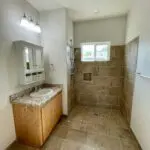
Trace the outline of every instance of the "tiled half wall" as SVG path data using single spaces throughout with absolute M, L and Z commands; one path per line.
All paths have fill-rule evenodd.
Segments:
M 127 44 L 125 50 L 125 61 L 124 74 L 125 72 L 124 77 L 124 83 L 123 94 L 124 92 L 123 100 L 121 104 L 121 110 L 128 122 L 129 124 L 131 120 L 132 103 L 133 99 L 134 86 L 136 73 L 137 64 L 138 48 L 139 39 L 137 37 L 136 39 Z
M 106 62 L 81 62 L 81 52 L 80 48 L 76 48 L 75 51 L 75 67 L 76 65 L 75 74 L 75 88 L 76 100 L 78 104 L 84 105 L 110 107 L 117 108 L 119 109 L 123 95 L 124 67 L 124 51 L 125 47 L 123 46 L 112 46 L 111 49 L 111 57 L 110 61 Z M 86 81 L 85 79 L 86 76 Z

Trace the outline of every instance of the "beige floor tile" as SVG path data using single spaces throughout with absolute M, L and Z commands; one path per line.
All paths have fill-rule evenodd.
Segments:
M 82 122 L 77 122 L 73 121 L 70 126 L 71 129 L 80 130 L 82 130 L 83 126 Z
M 80 150 L 96 150 L 94 149 L 96 148 L 92 147 L 86 145 L 82 145 L 84 146 L 81 146 Z
M 81 112 L 81 114 L 76 114 L 68 117 L 69 120 L 74 121 L 81 122 L 85 116 L 87 114 L 85 114 Z
M 94 124 L 90 123 L 91 124 L 87 124 L 86 127 L 86 132 L 89 133 L 96 133 L 97 134 L 98 133 L 100 135 L 108 135 L 109 134 L 109 130 L 103 125 L 98 124 Z
M 43 150 L 139 150 L 138 147 L 137 143 L 129 129 L 129 127 L 119 110 L 104 108 L 99 107 L 81 106 L 76 106 L 72 111 L 68 117 L 63 117 L 53 132 L 50 137 L 44 145 L 42 149 Z M 14 143 L 8 150 L 41 150 Z
M 106 149 L 107 150 L 121 150 L 121 141 L 118 139 L 107 136 L 99 136 L 99 138 L 98 136 L 96 140 L 97 148 L 102 147 Z
M 70 129 L 68 132 L 66 139 L 75 141 L 76 142 L 82 143 L 82 144 L 86 143 L 87 135 L 87 133 L 79 131 L 79 130 Z
M 82 144 L 71 140 L 64 140 L 61 146 L 60 150 L 80 150 L 80 149 L 82 146 Z M 54 150 L 55 150 L 55 149 L 54 148 Z
M 88 116 L 84 117 L 83 122 L 91 124 L 93 123 L 94 124 L 103 124 L 103 123 L 100 118 L 100 117 L 92 115 L 93 116 Z
M 66 138 L 67 134 L 68 134 L 69 128 L 70 127 L 66 126 L 57 125 L 53 132 L 52 131 L 52 136 L 56 136 L 62 138 Z
M 122 150 L 140 150 L 137 143 L 133 140 L 121 140 L 122 148 Z
M 109 135 L 112 136 L 116 137 L 117 138 L 129 139 L 133 139 L 134 138 L 131 133 L 129 129 L 119 128 L 120 127 L 116 128 L 110 128 L 109 131 Z
M 98 134 L 94 133 L 88 133 L 87 135 L 87 139 L 86 144 L 91 147 L 96 148 L 97 144 L 97 142 Z
M 71 120 L 65 117 L 66 118 L 61 119 L 61 121 L 59 123 L 60 126 L 64 126 L 69 128 L 71 126 L 72 122 Z
M 129 125 L 128 125 L 127 121 L 124 121 L 126 120 L 122 117 L 121 117 L 117 119 L 116 120 L 116 121 L 118 125 L 119 126 L 125 129 L 129 129 Z
M 119 125 L 117 120 L 109 117 L 110 118 L 104 118 L 103 122 L 106 127 L 109 128 L 113 128 L 111 129 L 116 128 L 120 127 L 120 125 Z
M 83 122 L 82 121 L 80 131 L 85 132 L 87 132 L 87 124 Z
M 102 147 L 97 147 L 99 148 L 95 148 L 95 150 L 108 150 L 106 148 Z
M 28 146 L 20 144 L 16 142 L 15 142 L 6 150 L 42 150 L 39 148 L 35 148 Z
M 52 136 L 47 140 L 47 141 L 43 147 L 42 150 L 60 150 L 62 142 L 63 142 L 63 139 L 58 137 Z
M 86 132 L 89 133 L 96 133 L 97 132 L 96 125 L 97 124 L 87 123 L 86 124 Z

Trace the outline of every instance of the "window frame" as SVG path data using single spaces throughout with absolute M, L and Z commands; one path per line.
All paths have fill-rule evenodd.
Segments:
M 92 61 L 87 61 L 83 60 L 83 59 L 82 55 L 81 54 L 81 61 L 82 62 L 106 62 L 110 61 L 110 56 L 111 42 L 88 42 L 86 43 L 81 43 L 80 45 L 81 51 L 82 52 L 80 53 L 83 54 L 83 48 L 82 50 L 83 45 L 94 45 L 94 60 Z M 104 60 L 101 59 L 101 60 L 96 59 L 96 46 L 99 45 L 107 45 L 108 46 L 107 53 L 108 51 L 107 60 L 102 59 Z

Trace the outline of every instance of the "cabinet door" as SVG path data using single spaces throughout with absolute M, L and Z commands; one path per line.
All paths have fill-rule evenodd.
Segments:
M 42 108 L 42 119 L 43 133 L 43 140 L 45 141 L 51 132 L 54 126 L 54 101 L 53 100 L 51 101 L 46 105 L 44 105 L 46 106 Z
M 38 69 L 39 68 L 43 68 L 43 53 L 41 49 L 36 49 L 32 52 L 35 54 L 33 54 L 34 68 Z
M 22 142 L 21 143 L 37 147 L 39 147 L 43 144 L 42 131 L 41 113 L 41 108 L 39 107 L 25 106 L 27 105 L 14 104 L 13 106 L 13 110 L 15 125 L 16 133 L 18 142 Z
M 55 103 L 56 108 L 55 106 L 55 111 L 56 115 L 55 113 L 56 117 L 56 124 L 62 114 L 62 94 L 60 94 L 56 96 L 55 101 L 56 105 Z
M 59 120 L 61 116 L 62 112 L 61 96 L 61 94 L 59 94 L 46 105 L 44 105 L 46 106 L 42 108 L 42 116 L 43 132 L 43 140 L 45 141 L 49 135 L 52 131 L 55 126 Z
M 33 59 L 32 56 L 33 58 L 32 53 L 32 49 L 27 47 L 24 47 L 24 65 L 26 72 L 30 71 L 32 69 L 33 65 Z

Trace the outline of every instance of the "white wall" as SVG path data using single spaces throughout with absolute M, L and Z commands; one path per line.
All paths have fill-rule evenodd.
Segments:
M 150 85 L 150 80 L 145 78 L 141 78 L 141 77 L 137 75 L 136 77 L 135 84 L 132 113 L 131 126 L 133 130 L 142 147 L 143 150 L 150 150 L 150 133 L 149 129 L 150 125 L 150 91 L 149 93 Z M 143 64 L 146 54 L 148 59 L 148 56 L 150 59 L 149 53 L 150 55 L 150 21 L 149 17 L 150 11 L 150 1 L 148 0 L 143 0 L 145 1 L 139 0 L 134 0 L 132 9 L 130 12 L 128 17 L 127 30 L 126 42 L 128 42 L 135 38 L 135 37 L 140 36 L 139 45 L 139 50 L 137 68 L 137 72 L 141 72 L 143 69 Z M 150 64 L 148 65 L 147 63 L 147 69 L 149 69 Z
M 1 0 L 0 3 L 0 70 L 1 68 L 0 75 L 0 150 L 4 150 L 8 145 L 14 141 L 16 137 L 15 135 L 15 131 L 13 117 L 11 106 L 9 102 L 9 95 L 17 91 L 19 91 L 26 87 L 22 87 L 18 86 L 18 77 L 16 65 L 17 64 L 17 60 L 13 54 L 12 45 L 12 41 L 19 40 L 24 40 L 35 43 L 36 44 L 40 44 L 40 36 L 34 33 L 27 31 L 20 27 L 20 21 L 25 11 L 28 15 L 32 16 L 38 20 L 39 20 L 39 15 L 37 11 L 27 3 L 23 0 Z
M 69 46 L 67 46 L 67 83 L 68 87 L 67 85 L 68 91 L 68 114 L 71 110 L 71 104 L 70 106 L 71 102 L 71 95 L 70 90 L 71 86 L 70 88 L 71 82 L 71 64 L 72 54 L 74 54 L 74 49 Z M 66 26 L 66 30 L 67 34 L 66 41 L 70 43 L 70 40 L 72 40 L 72 44 L 74 45 L 74 31 L 73 33 L 74 29 L 73 22 L 71 18 L 70 19 L 69 15 L 67 11 L 66 18 L 66 22 L 67 22 Z
M 66 67 L 65 62 L 65 55 L 64 55 L 66 43 L 66 34 L 65 30 L 66 24 L 65 20 L 66 16 L 65 11 L 64 9 L 59 9 L 57 10 L 40 12 L 41 23 L 42 31 L 42 44 L 44 47 L 45 64 L 46 70 L 46 80 L 48 83 L 59 84 L 63 84 L 64 82 L 64 75 L 65 77 L 64 71 L 65 73 L 64 67 Z M 54 66 L 54 70 L 52 70 L 52 66 L 50 69 L 50 64 L 53 64 Z
M 67 91 L 68 89 L 67 84 L 68 80 L 67 67 L 67 63 L 66 59 L 67 55 L 66 47 L 68 35 L 67 26 L 68 28 L 67 21 L 67 13 L 66 9 L 62 8 L 63 9 L 58 9 L 51 11 L 45 11 L 40 13 L 41 19 L 41 25 L 43 30 L 42 37 L 42 42 L 44 46 L 45 65 L 46 71 L 46 81 L 47 83 L 58 84 L 62 84 L 63 86 L 63 112 L 66 116 L 68 113 L 68 95 Z M 50 67 L 52 66 L 49 64 L 53 64 L 54 67 Z
M 95 20 L 79 22 L 75 22 L 74 25 L 74 31 L 75 47 L 80 47 L 80 43 L 87 42 L 96 42 L 111 41 L 112 45 L 121 45 L 125 44 L 125 40 L 126 22 L 126 16 L 121 16 L 123 17 L 116 17 L 104 19 Z

